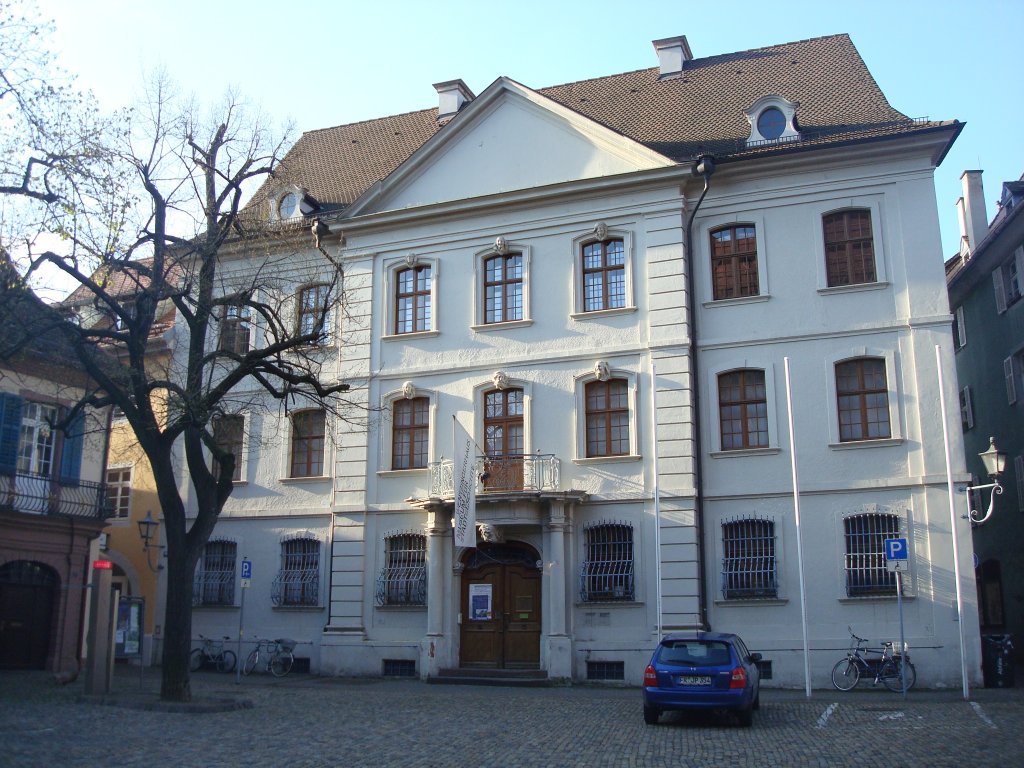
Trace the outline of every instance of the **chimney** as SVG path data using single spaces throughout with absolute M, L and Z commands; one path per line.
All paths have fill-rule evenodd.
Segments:
M 660 77 L 663 78 L 681 74 L 685 62 L 692 60 L 693 56 L 685 36 L 672 37 L 653 41 L 659 59 Z
M 966 214 L 964 197 L 957 198 L 956 205 L 960 236 L 959 251 L 959 255 L 962 261 L 966 261 L 970 255 L 970 248 L 968 243 Z
M 969 170 L 962 173 L 961 178 L 963 193 L 963 208 L 964 212 L 961 222 L 961 236 L 966 237 L 968 252 L 973 253 L 984 238 L 988 230 L 988 223 L 981 170 Z
M 439 96 L 439 104 L 438 121 L 445 120 L 451 118 L 461 109 L 463 105 L 473 100 L 475 96 L 463 80 L 459 79 L 435 84 L 433 85 Z

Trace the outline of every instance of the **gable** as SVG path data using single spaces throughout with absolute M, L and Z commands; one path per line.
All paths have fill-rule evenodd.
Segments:
M 661 155 L 511 81 L 499 80 L 459 115 L 382 184 L 373 200 L 358 202 L 351 213 L 367 213 L 408 208 L 580 180 L 596 178 L 670 166 L 674 163 Z

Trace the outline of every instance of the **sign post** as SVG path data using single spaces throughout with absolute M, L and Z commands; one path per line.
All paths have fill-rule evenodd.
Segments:
M 252 574 L 252 562 L 247 558 L 243 558 L 241 566 L 240 583 L 241 592 L 240 603 L 236 671 L 236 684 L 240 684 L 241 680 L 241 672 L 243 664 L 242 651 L 243 623 L 246 590 L 250 587 Z
M 900 634 L 899 641 L 899 665 L 902 695 L 905 700 L 907 695 L 905 670 L 907 661 L 904 656 L 905 647 L 904 634 L 904 620 L 902 594 L 902 573 L 906 571 L 909 563 L 907 539 L 903 538 L 884 539 L 885 558 L 888 570 L 895 572 L 897 593 Z

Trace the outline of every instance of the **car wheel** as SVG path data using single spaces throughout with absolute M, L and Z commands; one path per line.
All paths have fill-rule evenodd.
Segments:
M 660 709 L 644 706 L 643 711 L 644 722 L 649 725 L 654 725 L 658 724 L 661 713 Z
M 747 727 L 752 726 L 753 718 L 753 708 L 743 709 L 737 711 L 737 717 L 740 726 Z

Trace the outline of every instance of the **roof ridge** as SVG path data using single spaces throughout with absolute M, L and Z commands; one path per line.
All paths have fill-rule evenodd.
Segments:
M 334 130 L 342 128 L 346 128 L 389 120 L 407 116 L 439 111 L 437 107 L 432 108 L 426 108 L 372 118 L 320 128 L 311 129 L 307 131 L 302 131 L 302 136 L 309 134 Z

